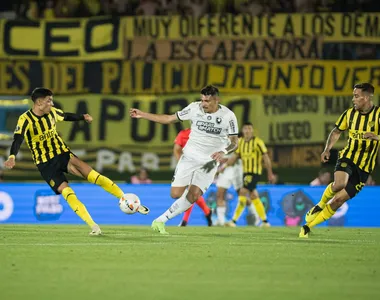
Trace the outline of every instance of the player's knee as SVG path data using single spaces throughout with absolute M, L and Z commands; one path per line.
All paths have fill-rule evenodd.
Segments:
M 347 200 L 346 198 L 341 196 L 336 196 L 338 197 L 334 197 L 330 204 L 330 207 L 335 211 L 344 204 Z
M 183 192 L 181 193 L 180 191 L 176 190 L 171 190 L 170 194 L 172 198 L 177 199 L 181 197 L 183 193 Z
M 334 181 L 333 186 L 332 184 L 332 188 L 331 186 L 333 192 L 336 193 L 342 190 L 346 187 L 346 182 Z

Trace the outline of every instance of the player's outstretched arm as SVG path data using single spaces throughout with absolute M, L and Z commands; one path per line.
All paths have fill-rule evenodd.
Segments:
M 274 175 L 273 173 L 271 160 L 267 152 L 263 156 L 264 165 L 267 170 L 268 181 L 271 183 L 273 183 L 274 179 Z
M 138 109 L 132 108 L 130 110 L 130 116 L 133 118 L 140 118 L 159 123 L 163 124 L 167 124 L 174 123 L 179 121 L 176 114 L 171 115 L 163 114 L 155 114 L 144 112 Z
M 24 139 L 22 135 L 20 134 L 14 134 L 14 139 L 11 146 L 10 152 L 10 156 L 8 157 L 7 161 L 4 162 L 4 166 L 8 169 L 12 169 L 15 165 L 15 158 L 19 150 Z
M 62 115 L 64 115 L 64 121 L 79 121 L 84 120 L 88 123 L 91 123 L 93 120 L 92 116 L 88 114 L 84 114 L 66 113 L 66 112 Z
M 325 148 L 321 155 L 321 161 L 324 163 L 328 161 L 330 156 L 330 151 L 335 144 L 339 139 L 342 131 L 335 127 L 330 133 L 327 140 Z

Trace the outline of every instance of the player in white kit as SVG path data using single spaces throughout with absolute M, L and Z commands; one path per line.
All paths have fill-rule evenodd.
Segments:
M 219 162 L 224 161 L 224 155 L 234 152 L 237 148 L 238 142 L 238 126 L 235 114 L 225 106 L 219 104 L 219 92 L 216 87 L 209 85 L 201 90 L 201 101 L 194 102 L 175 114 L 171 115 L 146 113 L 134 108 L 130 109 L 130 116 L 133 118 L 141 118 L 163 124 L 168 124 L 186 120 L 191 120 L 191 133 L 175 171 L 171 187 L 171 197 L 177 199 L 168 210 L 152 222 L 152 229 L 166 235 L 165 223 L 169 220 L 185 211 L 206 191 L 213 181 Z
M 217 206 L 216 210 L 217 216 L 217 225 L 221 226 L 225 226 L 226 202 L 225 197 L 227 191 L 232 185 L 237 192 L 243 187 L 243 169 L 242 165 L 241 160 L 237 160 L 233 166 L 229 166 L 221 169 L 223 171 L 218 174 L 216 183 L 217 189 Z

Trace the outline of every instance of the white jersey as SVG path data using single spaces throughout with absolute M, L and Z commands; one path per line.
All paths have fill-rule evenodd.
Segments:
M 214 113 L 205 113 L 201 105 L 201 102 L 193 102 L 182 110 L 177 112 L 177 117 L 180 121 L 189 120 L 191 121 L 191 132 L 187 143 L 183 150 L 183 154 L 188 158 L 200 161 L 210 161 L 213 153 L 224 150 L 230 143 L 229 136 L 238 134 L 238 124 L 235 114 L 225 106 L 219 104 L 219 109 Z

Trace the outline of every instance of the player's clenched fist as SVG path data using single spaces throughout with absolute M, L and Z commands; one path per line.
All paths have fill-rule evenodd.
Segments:
M 130 116 L 133 118 L 140 118 L 142 117 L 142 113 L 139 109 L 131 108 L 130 111 Z
M 8 158 L 8 160 L 4 162 L 4 166 L 8 169 L 12 169 L 15 165 L 15 159 L 13 157 L 9 157 L 11 158 Z

